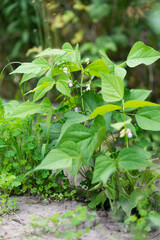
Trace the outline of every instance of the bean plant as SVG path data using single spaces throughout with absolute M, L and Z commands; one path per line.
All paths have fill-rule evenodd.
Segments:
M 83 179 L 83 186 L 90 202 L 89 207 L 94 210 L 98 206 L 111 208 L 115 212 L 123 212 L 124 215 L 129 217 L 140 201 L 151 196 L 157 191 L 154 183 L 160 176 L 158 172 L 159 167 L 158 163 L 159 157 L 152 157 L 152 152 L 148 151 L 147 147 L 140 142 L 139 133 L 147 131 L 160 131 L 160 105 L 146 100 L 151 93 L 151 90 L 141 89 L 128 89 L 125 87 L 127 70 L 128 67 L 133 68 L 141 64 L 150 65 L 160 58 L 160 53 L 152 48 L 139 41 L 133 45 L 127 57 L 126 61 L 118 65 L 112 62 L 106 54 L 102 51 L 100 52 L 101 58 L 91 63 L 89 58 L 82 62 L 78 44 L 74 49 L 69 43 L 65 43 L 61 49 L 53 49 L 49 48 L 40 53 L 31 63 L 23 63 L 10 74 L 23 74 L 20 85 L 24 101 L 9 115 L 3 117 L 11 120 L 16 119 L 22 120 L 34 115 L 38 119 L 43 119 L 43 126 L 46 130 L 46 134 L 41 156 L 40 163 L 28 173 L 40 171 L 50 170 L 57 175 L 62 172 L 70 171 L 70 176 L 73 176 L 76 184 L 77 176 L 82 175 Z M 59 96 L 53 105 L 46 96 L 49 91 L 53 94 L 58 90 Z M 34 89 L 26 92 L 27 81 L 34 81 L 38 80 L 37 84 Z M 33 98 L 27 101 L 25 99 L 32 94 Z M 29 121 L 34 124 L 35 120 Z M 32 155 L 30 161 L 32 163 Z M 157 209 L 160 210 L 158 205 Z

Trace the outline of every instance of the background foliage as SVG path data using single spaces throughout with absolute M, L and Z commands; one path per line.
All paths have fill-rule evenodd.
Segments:
M 27 57 L 32 58 L 33 54 L 39 52 L 43 49 L 50 47 L 54 48 L 61 47 L 63 43 L 67 41 L 73 44 L 79 43 L 83 59 L 89 57 L 92 61 L 98 58 L 99 54 L 99 50 L 104 50 L 115 62 L 119 62 L 123 61 L 133 43 L 139 40 L 151 46 L 159 51 L 160 29 L 159 25 L 160 15 L 160 1 L 138 0 L 120 1 L 102 0 L 71 0 L 67 1 L 57 0 L 21 0 L 13 1 L 5 0 L 0 2 L 0 36 L 0 66 L 1 70 L 9 61 L 28 61 Z M 138 87 L 153 89 L 152 99 L 158 102 L 160 94 L 159 95 L 160 84 L 158 79 L 159 71 L 159 66 L 157 63 L 156 67 L 153 65 L 149 67 L 149 70 L 141 66 L 129 71 L 127 76 L 129 88 Z M 18 78 L 6 77 L 11 70 L 8 68 L 2 76 L 0 83 L 3 87 L 1 90 L 1 96 L 5 98 L 19 98 L 19 94 L 17 86 Z M 12 80 L 12 89 L 10 86 Z

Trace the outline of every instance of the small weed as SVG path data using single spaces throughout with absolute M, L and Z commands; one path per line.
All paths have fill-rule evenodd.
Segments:
M 39 236 L 45 234 L 51 234 L 59 238 L 59 237 L 63 237 L 66 239 L 78 240 L 83 235 L 90 232 L 91 228 L 96 226 L 98 224 L 97 219 L 97 214 L 94 212 L 88 212 L 87 207 L 85 206 L 77 205 L 76 209 L 67 211 L 63 214 L 61 215 L 58 213 L 53 214 L 52 217 L 43 218 L 43 219 L 36 218 L 35 214 L 30 217 L 31 221 L 30 223 L 31 231 L 30 231 L 33 236 Z

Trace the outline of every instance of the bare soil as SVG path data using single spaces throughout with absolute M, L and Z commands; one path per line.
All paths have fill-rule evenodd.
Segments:
M 42 235 L 37 238 L 32 235 L 28 225 L 30 222 L 30 215 L 34 214 L 38 217 L 43 218 L 51 216 L 55 213 L 59 213 L 62 214 L 68 210 L 75 208 L 78 202 L 74 201 L 58 202 L 60 203 L 55 202 L 47 203 L 42 200 L 39 202 L 37 202 L 38 198 L 34 197 L 27 196 L 23 196 L 18 198 L 17 204 L 20 208 L 20 210 L 12 213 L 8 215 L 8 214 L 2 216 L 2 222 L 0 225 L 0 240 L 14 240 L 37 239 L 41 239 L 48 240 L 63 239 L 61 238 L 56 238 L 55 236 L 47 234 Z M 92 228 L 90 233 L 86 234 L 81 237 L 82 240 L 123 240 L 132 240 L 133 238 L 130 233 L 126 233 L 124 229 L 123 224 L 112 221 L 105 211 L 97 211 L 98 216 L 99 220 L 99 224 L 95 227 Z

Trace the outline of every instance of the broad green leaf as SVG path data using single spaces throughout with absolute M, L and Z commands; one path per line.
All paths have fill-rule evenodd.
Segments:
M 96 135 L 94 131 L 90 129 L 89 129 L 83 125 L 79 124 L 74 124 L 67 128 L 67 129 L 61 138 L 58 143 L 58 147 L 59 146 L 64 142 L 67 141 L 71 141 L 77 143 L 77 144 L 81 150 L 82 154 L 84 158 L 88 158 L 94 152 L 97 141 L 96 137 L 94 136 Z
M 65 95 L 70 97 L 71 96 L 70 94 L 70 90 L 68 85 L 69 77 L 66 73 L 62 73 L 59 77 L 56 83 L 56 86 L 57 90 Z
M 31 73 L 38 74 L 41 70 L 41 66 L 38 65 L 33 63 L 22 63 L 19 67 L 14 70 L 11 74 L 22 73 L 30 74 Z
M 55 80 L 52 78 L 48 77 L 44 77 L 40 79 L 37 84 L 37 87 L 31 91 L 35 91 L 34 98 L 33 96 L 33 101 L 35 102 L 42 98 L 49 90 L 51 90 L 55 83 Z
M 81 70 L 82 68 L 81 62 L 81 58 L 80 51 L 76 49 L 77 50 L 73 50 L 72 46 L 68 43 L 66 43 L 62 46 L 62 50 L 63 50 L 66 52 L 62 55 L 60 55 L 55 58 L 55 62 L 57 65 L 61 64 L 65 62 L 67 65 L 69 62 L 69 68 L 73 69 L 71 70 L 72 72 L 75 68 L 76 72 L 77 70 Z
M 143 149 L 136 146 L 130 146 L 132 147 L 124 148 L 119 152 L 118 157 L 119 161 L 118 163 L 118 167 L 127 170 L 134 170 L 143 168 L 153 166 L 152 162 L 149 160 L 151 156 L 151 154 Z
M 71 141 L 66 141 L 62 143 L 59 147 L 59 149 L 66 153 L 70 156 L 72 157 L 72 165 L 71 174 L 75 176 L 77 175 L 78 171 L 81 166 L 82 161 L 81 158 L 81 153 L 80 149 L 76 143 Z
M 102 83 L 102 96 L 104 100 L 104 101 L 109 102 L 115 102 L 121 100 L 122 100 L 124 94 L 124 90 L 123 79 L 117 76 L 111 74 L 107 74 L 101 73 Z
M 58 146 L 58 150 L 59 149 L 66 153 L 70 156 L 75 158 L 79 158 L 81 154 L 80 148 L 78 146 L 75 142 L 71 141 L 66 141 L 64 142 Z
M 157 107 L 146 107 L 142 109 L 141 109 L 137 112 L 135 116 L 137 123 L 139 127 L 145 130 L 158 131 L 160 131 L 160 108 L 159 106 Z
M 91 128 L 95 133 L 95 137 L 97 141 L 95 148 L 96 149 L 103 143 L 106 138 L 106 123 L 104 117 L 100 115 L 98 115 L 95 119 L 93 125 L 92 124 Z
M 116 75 L 122 78 L 123 80 L 124 78 L 125 77 L 127 72 L 126 71 L 125 69 L 115 65 L 108 57 L 105 53 L 101 51 L 102 58 L 107 67 L 108 67 L 110 75 L 111 74 Z
M 100 77 L 100 72 L 105 73 L 109 73 L 108 67 L 106 65 L 103 60 L 104 59 L 99 59 L 90 64 L 85 68 L 85 73 L 90 75 L 94 75 L 95 76 Z
M 89 112 L 93 112 L 95 108 L 96 108 L 105 104 L 106 104 L 105 102 L 100 95 L 93 93 L 95 92 L 90 91 L 86 91 L 83 96 L 84 104 L 84 109 L 86 110 L 86 114 L 90 115 L 89 114 Z
M 11 117 L 16 118 L 23 118 L 30 115 L 37 113 L 40 113 L 42 110 L 41 106 L 37 104 L 30 102 L 26 102 L 22 103 L 12 114 Z
M 149 214 L 149 218 L 153 225 L 154 226 L 159 227 L 160 229 L 160 213 L 153 211 L 152 210 Z
M 146 99 L 152 91 L 150 90 L 137 89 L 133 89 L 129 90 L 130 89 L 125 89 L 124 99 L 125 103 L 126 101 L 135 100 L 146 100 Z
M 122 107 L 117 105 L 109 104 L 107 105 L 101 106 L 96 108 L 89 117 L 88 119 L 94 118 L 98 115 L 104 115 L 106 113 L 117 110 L 122 109 Z
M 42 58 L 38 58 L 34 60 L 33 59 L 32 63 L 23 63 L 10 74 L 20 73 L 29 74 L 30 74 L 34 73 L 35 75 L 40 74 L 41 70 L 44 70 L 44 72 L 48 70 L 49 69 L 49 65 L 47 61 L 45 60 L 47 59 Z M 24 78 L 22 82 L 21 80 L 21 85 L 24 82 L 28 80 L 29 79 L 25 80 L 27 79 L 24 80 Z M 28 75 L 27 78 L 29 77 Z
M 57 55 L 61 55 L 65 53 L 66 52 L 60 49 L 54 49 L 48 48 L 46 49 L 36 56 L 37 57 L 50 56 L 54 55 L 53 56 Z
M 132 209 L 134 209 L 137 205 L 140 202 L 138 201 L 142 201 L 144 197 L 144 196 L 143 192 L 136 190 L 134 190 L 129 197 L 121 196 L 119 201 L 120 203 L 120 205 L 127 215 L 129 217 L 131 214 Z
M 88 205 L 89 208 L 94 210 L 96 207 L 97 206 L 101 203 L 103 205 L 106 200 L 106 195 L 105 197 L 104 191 L 102 191 L 97 195 L 96 196 L 96 197 L 92 199 L 92 200 Z
M 60 139 L 62 135 L 63 135 L 67 128 L 76 123 L 78 123 L 85 122 L 88 118 L 88 117 L 84 115 L 77 112 L 70 111 L 66 113 L 65 112 L 64 117 L 67 118 L 66 122 L 63 124 L 60 136 L 59 140 Z
M 67 168 L 71 168 L 72 166 L 72 157 L 68 154 L 59 149 L 54 149 L 50 151 L 42 161 L 34 170 L 34 171 L 39 170 L 45 170 L 43 169 L 49 170 L 60 169 Z
M 10 115 L 15 111 L 16 111 L 16 110 L 20 105 L 19 106 L 20 103 L 19 102 L 15 100 L 12 100 L 10 101 L 6 104 L 4 104 L 5 116 L 6 117 Z
M 43 68 L 44 68 L 48 69 L 50 66 L 48 62 L 45 58 L 40 57 L 35 59 L 31 62 L 34 63 L 42 67 Z
M 27 74 L 23 74 L 22 80 L 21 80 L 20 84 L 21 84 L 35 77 L 35 73 L 31 73 Z
M 63 44 L 62 49 L 63 50 L 69 51 L 67 50 L 72 51 L 73 51 L 73 48 L 70 43 L 67 42 Z
M 127 62 L 126 62 L 129 67 L 133 67 L 137 66 L 141 64 L 149 65 L 153 63 L 160 58 L 160 53 L 152 48 L 144 44 L 143 42 L 139 41 L 138 40 L 132 47 L 127 58 Z
M 115 162 L 112 158 L 105 156 L 102 155 L 100 156 L 96 159 L 94 171 L 92 183 L 96 183 L 102 181 L 104 185 L 105 185 L 110 176 L 116 171 Z
M 119 130 L 125 126 L 126 125 L 130 124 L 131 122 L 131 118 L 129 118 L 129 119 L 123 122 L 119 122 L 112 124 L 111 123 L 111 127 L 119 131 Z
M 49 69 L 44 68 L 46 69 L 41 69 L 41 71 L 37 74 L 33 73 L 25 74 L 27 73 L 23 74 L 23 75 L 22 79 L 20 83 L 21 84 L 33 78 L 39 78 Z M 35 61 L 34 59 L 33 63 Z
M 121 77 L 123 79 L 124 79 L 127 73 L 127 72 L 124 68 L 117 66 L 115 66 L 114 73 L 114 75 Z
M 153 106 L 160 106 L 160 105 L 150 102 L 141 100 L 130 100 L 132 101 L 128 101 L 124 103 L 124 107 L 125 109 L 129 108 L 138 107 L 136 108 L 140 107 Z
M 50 110 L 51 106 L 51 103 L 49 99 L 45 97 L 44 97 L 41 103 L 40 104 L 41 107 L 46 109 Z

